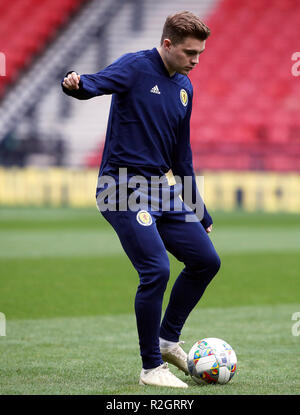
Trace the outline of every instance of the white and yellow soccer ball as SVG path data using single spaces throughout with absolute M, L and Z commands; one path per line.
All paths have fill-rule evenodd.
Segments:
M 230 381 L 236 372 L 237 362 L 237 358 L 234 350 L 228 343 L 221 339 L 217 338 L 205 338 L 198 341 L 193 345 L 188 354 L 187 361 L 188 369 L 191 376 L 196 383 L 203 384 L 225 384 Z

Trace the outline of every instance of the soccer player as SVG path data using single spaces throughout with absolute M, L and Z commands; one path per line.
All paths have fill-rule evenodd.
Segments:
M 83 100 L 106 94 L 112 94 L 112 99 L 105 144 L 100 170 L 96 195 L 99 210 L 115 230 L 125 251 L 139 275 L 139 283 L 135 299 L 135 310 L 142 365 L 139 384 L 185 388 L 187 384 L 177 377 L 169 370 L 168 363 L 172 364 L 188 375 L 187 356 L 179 340 L 184 323 L 200 299 L 209 283 L 219 270 L 220 260 L 208 235 L 212 228 L 212 219 L 202 201 L 197 188 L 193 168 L 189 133 L 193 94 L 193 88 L 187 75 L 198 64 L 200 56 L 204 51 L 206 40 L 210 34 L 209 28 L 193 13 L 185 11 L 167 17 L 163 29 L 160 47 L 126 54 L 98 73 L 80 75 L 74 71 L 68 72 L 62 82 L 63 91 L 72 97 Z M 163 297 L 169 277 L 169 262 L 167 250 L 185 265 L 174 284 L 167 308 L 161 322 Z M 138 178 L 143 178 L 143 185 L 133 192 L 132 180 Z M 166 192 L 169 196 L 169 208 L 161 202 Z M 139 196 L 140 204 L 137 210 L 132 207 L 132 200 L 137 201 Z M 121 192 L 121 187 L 125 182 L 128 193 Z M 153 177 L 158 177 L 159 181 L 153 182 Z

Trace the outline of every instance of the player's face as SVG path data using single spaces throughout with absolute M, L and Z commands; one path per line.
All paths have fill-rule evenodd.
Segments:
M 169 41 L 170 43 L 165 44 L 167 47 L 167 54 L 168 64 L 170 72 L 177 72 L 184 75 L 188 75 L 191 70 L 199 63 L 199 59 L 200 55 L 205 49 L 205 42 L 192 37 L 186 37 L 183 42 L 178 44 L 174 45 Z M 166 38 L 165 42 L 168 40 Z

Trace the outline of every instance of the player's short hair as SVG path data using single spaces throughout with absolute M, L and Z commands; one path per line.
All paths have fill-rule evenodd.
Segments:
M 187 11 L 182 11 L 172 15 L 170 15 L 167 17 L 164 25 L 161 40 L 161 46 L 163 43 L 164 39 L 170 39 L 175 45 L 184 41 L 185 38 L 189 36 L 193 37 L 202 41 L 206 40 L 210 34 L 210 30 L 200 18 L 191 12 Z

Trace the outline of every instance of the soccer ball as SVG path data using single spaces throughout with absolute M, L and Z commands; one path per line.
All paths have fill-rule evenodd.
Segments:
M 235 353 L 231 346 L 228 343 L 221 339 L 215 338 L 205 338 L 198 341 L 193 345 L 188 354 L 187 361 L 188 369 L 191 376 L 196 383 L 203 384 L 225 384 L 230 381 L 236 372 L 237 358 Z

